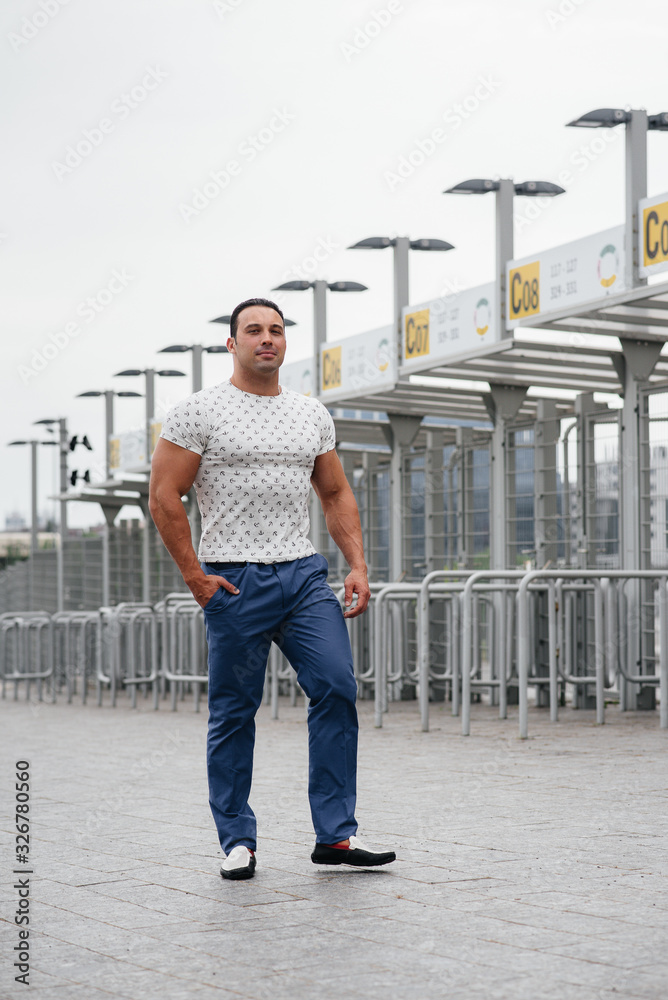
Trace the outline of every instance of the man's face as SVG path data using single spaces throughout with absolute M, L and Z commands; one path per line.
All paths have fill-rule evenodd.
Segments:
M 236 341 L 231 336 L 227 341 L 228 350 L 234 355 L 236 364 L 250 373 L 270 374 L 279 370 L 283 361 L 286 348 L 284 326 L 280 315 L 273 309 L 262 306 L 249 306 L 240 313 L 238 319 Z

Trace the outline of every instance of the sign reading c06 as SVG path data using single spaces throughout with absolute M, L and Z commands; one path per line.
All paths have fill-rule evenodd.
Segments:
M 341 387 L 342 381 L 342 367 L 341 356 L 342 350 L 340 345 L 323 351 L 321 359 L 321 365 L 322 373 L 321 380 L 322 384 L 321 387 L 322 391 L 330 390 Z
M 109 446 L 110 446 L 109 452 L 110 456 L 109 464 L 111 470 L 116 470 L 120 468 L 120 440 L 118 437 L 110 438 Z
M 428 308 L 405 315 L 404 331 L 404 356 L 406 360 L 428 355 L 430 350 L 429 333 L 429 324 L 430 312 Z
M 508 320 L 518 319 L 539 313 L 540 309 L 540 261 L 537 260 L 510 270 L 509 275 L 507 295 L 508 303 Z

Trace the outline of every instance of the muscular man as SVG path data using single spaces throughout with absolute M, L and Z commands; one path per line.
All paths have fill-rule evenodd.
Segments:
M 276 642 L 297 672 L 299 683 L 309 699 L 309 802 L 317 840 L 311 858 L 315 864 L 381 865 L 395 860 L 394 852 L 371 852 L 355 836 L 357 732 L 356 691 L 351 650 L 344 620 L 364 613 L 370 596 L 357 506 L 335 450 L 333 419 L 321 402 L 280 387 L 278 374 L 286 350 L 283 314 L 277 305 L 265 299 L 249 299 L 234 308 L 227 345 L 235 366 L 231 379 L 190 396 L 170 410 L 153 457 L 149 509 L 162 538 L 204 614 L 209 652 L 209 711 L 207 759 L 210 804 L 225 859 L 220 872 L 225 879 L 252 878 L 256 864 L 256 820 L 249 803 L 257 708 L 261 701 L 270 642 Z M 327 562 L 309 542 L 308 498 L 311 483 L 321 503 L 329 531 L 351 568 L 345 582 L 345 613 L 327 583 Z M 203 527 L 198 557 L 192 546 L 190 528 L 181 499 L 195 483 Z

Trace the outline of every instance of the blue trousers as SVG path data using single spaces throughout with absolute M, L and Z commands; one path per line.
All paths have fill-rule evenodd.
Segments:
M 209 716 L 207 742 L 207 764 L 210 804 L 221 847 L 226 854 L 237 844 L 256 849 L 256 819 L 248 801 L 251 789 L 256 713 L 262 698 L 267 660 L 272 641 L 276 642 L 297 673 L 298 682 L 310 700 L 308 715 L 309 757 L 309 801 L 317 842 L 333 844 L 356 833 L 355 816 L 358 723 L 356 708 L 357 691 L 349 639 L 341 607 L 326 580 L 328 566 L 325 557 L 315 554 L 301 559 L 270 564 L 201 563 L 204 573 L 224 576 L 241 591 L 237 596 L 220 587 L 204 608 L 209 657 Z

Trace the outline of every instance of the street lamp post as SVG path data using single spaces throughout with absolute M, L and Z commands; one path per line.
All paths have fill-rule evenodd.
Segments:
M 68 516 L 67 501 L 64 497 L 68 489 L 68 475 L 67 458 L 69 450 L 67 422 L 67 418 L 62 417 L 55 419 L 49 418 L 35 421 L 35 425 L 44 425 L 50 428 L 54 424 L 59 424 L 59 496 L 59 544 L 57 558 L 57 611 L 64 611 L 64 596 L 65 592 L 64 573 L 65 545 L 68 534 Z
M 106 390 L 102 391 L 88 391 L 78 394 L 77 398 L 98 397 L 105 397 L 105 479 L 110 480 L 112 475 L 111 464 L 111 441 L 114 431 L 114 408 L 113 404 L 115 396 L 141 398 L 141 394 L 133 391 L 125 391 Z M 102 502 L 101 507 L 105 519 L 102 538 L 102 606 L 109 607 L 111 600 L 110 532 L 119 509 L 116 505 L 106 505 Z
M 33 440 L 16 440 L 9 442 L 7 446 L 16 446 L 29 445 L 31 449 L 31 518 L 30 541 L 29 584 L 29 591 L 28 600 L 30 605 L 29 610 L 34 610 L 35 598 L 36 554 L 38 550 L 38 478 L 37 449 L 39 445 L 56 446 L 57 442 L 50 440 Z
M 400 334 L 402 310 L 409 305 L 409 250 L 445 252 L 455 247 L 444 240 L 428 238 L 412 240 L 408 237 L 393 237 L 382 236 L 366 238 L 352 245 L 347 249 L 385 249 L 389 247 L 393 247 L 393 264 L 394 280 L 393 287 L 394 309 L 394 323 L 396 331 Z
M 389 414 L 389 426 L 384 430 L 391 446 L 390 475 L 390 580 L 399 580 L 403 571 L 403 536 L 404 520 L 402 516 L 403 505 L 402 498 L 403 488 L 402 469 L 403 455 L 418 433 L 421 420 L 412 415 Z M 405 236 L 393 237 L 381 236 L 366 238 L 352 245 L 347 249 L 379 249 L 393 248 L 393 319 L 398 351 L 402 334 L 402 310 L 410 304 L 409 278 L 409 258 L 410 250 L 445 252 L 454 248 L 452 244 L 439 239 L 424 238 L 413 240 Z
M 117 372 L 113 377 L 128 377 L 145 376 L 145 398 L 146 402 L 145 417 L 145 439 L 146 463 L 150 465 L 151 453 L 151 425 L 154 418 L 155 400 L 155 376 L 170 377 L 186 376 L 182 371 L 168 369 L 164 370 L 158 370 L 151 368 L 145 369 L 128 369 Z
M 277 286 L 273 290 L 302 291 L 313 289 L 314 318 L 313 333 L 313 352 L 315 375 L 316 394 L 320 395 L 322 384 L 321 361 L 321 348 L 327 340 L 327 323 L 326 300 L 327 291 L 340 292 L 355 292 L 367 290 L 367 286 L 356 282 L 344 281 L 328 282 L 322 279 L 316 279 L 312 281 L 302 280 L 292 280 Z M 322 514 L 321 507 L 312 491 L 310 505 L 311 536 L 316 548 L 320 551 L 322 532 Z
M 505 569 L 507 558 L 508 520 L 506 514 L 506 453 L 505 442 L 507 426 L 515 417 L 524 400 L 528 387 L 489 383 L 489 394 L 483 397 L 493 424 L 490 446 L 490 569 Z M 517 184 L 511 179 L 491 179 L 473 178 L 447 189 L 444 193 L 479 195 L 495 192 L 496 201 L 495 256 L 495 280 L 496 294 L 495 321 L 500 339 L 511 335 L 506 326 L 506 265 L 514 256 L 514 233 L 513 204 L 515 195 L 553 197 L 564 193 L 564 189 L 554 183 L 543 181 L 527 181 Z M 495 613 L 500 616 L 503 612 L 500 595 L 494 595 Z M 500 709 L 505 713 L 505 704 Z
M 145 375 L 145 398 L 146 402 L 145 425 L 145 438 L 146 464 L 150 466 L 151 456 L 151 425 L 154 417 L 155 399 L 155 376 L 168 377 L 186 376 L 182 371 L 168 369 L 164 370 L 148 369 L 128 369 L 115 373 L 115 377 L 129 377 Z M 150 603 L 151 590 L 150 567 L 151 546 L 150 537 L 150 517 L 148 507 L 148 497 L 141 497 L 140 505 L 144 518 L 144 530 L 142 550 L 142 601 Z
M 658 360 L 662 344 L 620 338 L 623 355 L 622 388 L 623 394 L 621 448 L 624 458 L 624 475 L 620 477 L 621 565 L 625 570 L 641 569 L 643 564 L 642 523 L 650 517 L 642 510 L 643 498 L 650 496 L 649 461 L 643 462 L 641 457 L 642 423 L 642 392 Z M 641 109 L 602 108 L 591 111 L 568 123 L 569 127 L 590 128 L 612 128 L 625 124 L 625 283 L 628 290 L 644 286 L 648 281 L 638 273 L 641 264 L 639 242 L 641 223 L 639 215 L 639 201 L 647 196 L 647 131 L 668 131 L 668 112 L 651 115 Z M 630 580 L 626 589 L 629 616 L 641 620 L 641 581 Z M 634 673 L 641 658 L 641 635 L 635 630 L 627 642 L 626 665 L 630 673 Z M 622 679 L 620 683 L 620 706 L 622 710 L 639 707 L 636 686 Z M 645 699 L 640 702 L 650 708 L 654 703 L 654 688 L 649 686 L 644 690 Z
M 277 286 L 273 290 L 304 291 L 308 289 L 313 289 L 314 315 L 313 342 L 313 350 L 316 373 L 316 383 L 319 395 L 321 385 L 320 358 L 321 347 L 327 341 L 327 324 L 326 297 L 327 291 L 340 292 L 357 292 L 367 290 L 367 286 L 353 281 L 344 281 L 328 282 L 322 279 L 317 279 L 313 281 L 301 280 L 292 280 Z
M 141 398 L 141 394 L 133 391 L 125 391 L 105 390 L 103 391 L 88 391 L 77 394 L 77 398 L 100 397 L 105 397 L 105 475 L 106 479 L 111 479 L 111 439 L 114 433 L 114 407 L 113 402 L 115 396 L 124 397 Z
M 497 290 L 496 317 L 497 328 L 501 337 L 509 335 L 506 329 L 506 265 L 514 256 L 513 200 L 515 195 L 531 197 L 552 197 L 565 193 L 563 188 L 550 182 L 542 181 L 528 181 L 516 184 L 512 179 L 500 179 L 496 180 L 475 178 L 464 181 L 442 193 L 455 194 L 480 195 L 494 191 L 496 195 L 495 264 L 495 278 Z
M 568 127 L 591 128 L 612 128 L 625 124 L 625 194 L 626 284 L 629 289 L 647 284 L 647 279 L 639 276 L 640 265 L 638 239 L 640 224 L 638 217 L 638 202 L 647 196 L 647 131 L 668 131 L 668 112 L 649 115 L 642 109 L 625 110 L 617 108 L 602 108 L 587 113 L 568 123 Z

